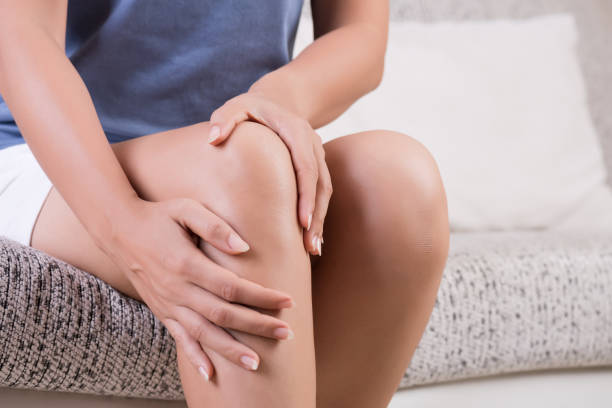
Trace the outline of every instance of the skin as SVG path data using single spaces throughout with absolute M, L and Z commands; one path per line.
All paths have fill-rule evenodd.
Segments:
M 448 251 L 448 222 L 445 192 L 434 160 L 422 145 L 407 135 L 386 131 L 371 131 L 346 136 L 324 144 L 312 129 L 329 122 L 380 81 L 386 44 L 388 5 L 384 2 L 363 2 L 356 0 L 312 1 L 316 41 L 291 63 L 259 79 L 248 92 L 225 103 L 205 122 L 108 145 L 86 87 L 64 54 L 66 0 L 3 0 L 0 4 L 0 90 L 32 151 L 54 185 L 36 222 L 31 245 L 92 273 L 123 292 L 146 303 L 176 339 L 179 370 L 188 406 L 267 407 L 386 407 L 420 339 L 431 312 Z M 245 354 L 257 364 L 249 370 L 240 359 Z M 248 249 L 237 239 L 230 239 L 233 231 L 248 243 Z M 325 253 L 320 244 L 325 223 Z

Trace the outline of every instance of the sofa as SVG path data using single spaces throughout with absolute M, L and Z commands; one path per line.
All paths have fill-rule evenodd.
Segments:
M 599 375 L 612 382 L 612 229 L 590 226 L 585 228 L 463 232 L 452 231 L 449 256 L 437 299 L 428 326 L 398 389 L 398 394 L 405 394 L 405 406 L 395 399 L 392 407 L 411 406 L 410 391 L 431 401 L 430 396 L 443 393 L 439 384 L 467 384 L 472 379 L 495 378 L 512 375 L 532 378 L 531 384 L 538 384 L 537 377 L 579 369 L 577 376 Z M 156 400 L 176 400 L 177 404 L 160 406 L 182 406 L 183 395 L 177 370 L 175 344 L 168 332 L 145 305 L 123 295 L 101 280 L 43 252 L 0 236 L 0 400 L 15 401 L 21 396 L 44 403 L 48 400 L 35 391 L 65 392 L 66 402 L 77 394 L 93 404 L 97 396 L 148 399 L 149 407 Z M 396 0 L 391 2 L 391 19 L 399 20 L 487 19 L 505 17 L 518 18 L 564 11 L 574 14 L 581 34 L 579 56 L 587 87 L 589 108 L 601 142 L 608 174 L 612 174 L 612 61 L 612 3 L 606 0 Z M 471 392 L 453 391 L 455 406 L 480 406 L 473 399 L 479 392 L 477 387 Z M 612 393 L 602 387 L 600 396 L 612 404 Z M 504 398 L 502 390 L 495 398 Z M 59 402 L 62 394 L 53 394 Z

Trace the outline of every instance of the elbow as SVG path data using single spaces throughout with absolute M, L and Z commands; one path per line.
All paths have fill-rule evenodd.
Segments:
M 378 88 L 382 81 L 384 74 L 384 70 L 385 66 L 384 61 L 384 56 L 380 58 L 377 58 L 374 62 L 367 75 L 367 80 L 363 82 L 367 84 L 365 92 L 366 93 L 373 91 Z
M 376 65 L 373 71 L 374 71 L 372 75 L 372 90 L 375 90 L 381 83 L 383 79 L 384 73 L 385 64 L 384 60 L 384 56 L 378 60 Z
M 381 83 L 383 79 L 385 68 L 385 63 L 387 48 L 387 30 L 382 30 L 377 27 L 369 27 L 369 34 L 368 36 L 372 42 L 370 44 L 370 64 L 368 72 L 368 92 L 375 90 Z

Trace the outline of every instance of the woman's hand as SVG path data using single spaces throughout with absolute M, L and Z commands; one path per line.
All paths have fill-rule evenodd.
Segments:
M 322 145 L 321 139 L 306 120 L 285 109 L 256 91 L 250 91 L 232 98 L 212 113 L 210 120 L 211 126 L 208 142 L 214 145 L 218 145 L 228 138 L 236 125 L 243 121 L 252 120 L 264 125 L 276 132 L 289 149 L 296 174 L 298 191 L 298 217 L 301 225 L 306 229 L 304 233 L 305 247 L 313 254 L 321 255 L 321 247 L 324 221 L 332 191 L 331 178 L 325 160 L 325 152 Z
M 207 346 L 234 363 L 255 371 L 259 360 L 258 355 L 251 349 L 231 336 L 223 327 L 230 328 L 270 338 L 285 339 L 289 336 L 288 323 L 243 305 L 269 309 L 278 309 L 292 306 L 293 302 L 290 296 L 279 291 L 267 288 L 243 278 L 211 261 L 198 247 L 199 238 L 226 253 L 236 255 L 248 251 L 249 247 L 227 223 L 207 209 L 203 204 L 191 199 L 175 199 L 158 202 L 151 202 L 138 199 L 126 207 L 126 212 L 118 217 L 107 236 L 101 240 L 102 248 L 125 274 L 144 301 L 167 328 L 174 338 L 178 347 L 182 347 L 189 359 L 207 380 L 213 375 L 213 364 L 200 346 Z

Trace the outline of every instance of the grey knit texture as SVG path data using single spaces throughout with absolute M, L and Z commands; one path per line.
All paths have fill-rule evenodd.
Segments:
M 145 305 L 120 293 L 103 281 L 90 274 L 45 253 L 0 236 L 0 386 L 109 395 L 174 399 L 183 398 L 176 362 L 176 350 L 174 341 L 162 324 Z
M 511 372 L 553 368 L 612 365 L 612 232 L 569 232 L 524 232 L 457 233 L 451 236 L 450 254 L 432 316 L 400 387 Z M 0 328 L 0 386 L 97 394 L 182 400 L 183 394 L 177 370 L 175 343 L 163 326 L 146 306 L 121 294 L 104 282 L 89 274 L 35 249 L 0 237 Z
M 459 233 L 451 235 L 450 254 L 431 318 L 410 365 L 401 382 L 402 387 L 513 372 L 561 368 L 612 365 L 612 231 L 519 232 Z

